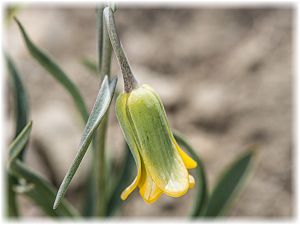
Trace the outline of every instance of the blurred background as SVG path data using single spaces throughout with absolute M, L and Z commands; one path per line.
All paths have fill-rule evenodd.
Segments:
M 185 135 L 202 158 L 207 170 L 210 188 L 214 185 L 219 175 L 237 156 L 253 144 L 259 144 L 258 162 L 247 184 L 229 214 L 230 217 L 244 217 L 267 218 L 273 217 L 288 218 L 293 216 L 294 204 L 293 176 L 294 159 L 292 132 L 293 42 L 294 8 L 289 5 L 266 7 L 204 7 L 198 6 L 176 7 L 151 6 L 138 8 L 133 5 L 120 5 L 115 15 L 119 35 L 138 81 L 149 84 L 160 94 L 165 106 L 171 126 Z M 12 20 L 4 26 L 4 49 L 10 54 L 22 76 L 29 97 L 30 117 L 33 121 L 33 129 L 29 148 L 26 157 L 26 162 L 56 186 L 60 184 L 75 155 L 84 126 L 68 94 L 28 53 L 16 24 Z M 79 87 L 90 110 L 99 89 L 99 78 L 86 69 L 82 64 L 82 58 L 97 59 L 96 31 L 96 16 L 94 6 L 58 6 L 48 5 L 23 5 L 16 15 L 23 24 L 34 43 L 52 56 Z M 183 197 L 176 199 L 164 196 L 153 205 L 146 205 L 136 191 L 123 203 L 118 216 L 123 217 L 139 216 L 170 217 L 186 215 L 192 204 L 194 189 Z M 110 111 L 107 154 L 118 163 L 123 157 L 123 138 L 114 113 L 114 105 Z M 91 151 L 84 159 L 66 196 L 77 207 L 81 207 L 80 203 L 84 197 L 84 187 L 90 163 Z M 9 143 L 14 134 L 12 91 L 6 73 L 5 80 L 5 133 L 6 143 Z M 44 216 L 43 212 L 24 197 L 20 197 L 22 215 L 29 217 L 37 217 Z M 123 83 L 118 66 L 113 55 L 113 74 L 119 74 L 118 86 L 121 90 Z

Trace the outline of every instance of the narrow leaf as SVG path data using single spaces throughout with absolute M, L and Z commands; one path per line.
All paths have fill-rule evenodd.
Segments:
M 30 53 L 40 64 L 42 66 L 66 89 L 73 98 L 74 101 L 81 115 L 85 122 L 88 118 L 88 112 L 86 106 L 82 97 L 78 89 L 75 84 L 71 81 L 62 69 L 48 56 L 44 53 L 36 46 L 33 43 L 28 36 L 25 30 L 19 20 L 15 18 L 15 20 L 17 23 L 21 32 L 26 45 Z
M 6 213 L 7 217 L 11 218 L 12 217 L 19 217 L 19 211 L 18 206 L 16 200 L 16 195 L 13 189 L 13 185 L 17 184 L 17 179 L 13 176 L 9 174 L 5 174 L 6 176 L 6 198 L 7 204 Z
M 209 199 L 207 209 L 204 217 L 213 217 L 222 216 L 228 210 L 229 206 L 232 201 L 241 190 L 243 184 L 248 173 L 252 167 L 253 162 L 255 153 L 255 149 L 251 149 L 245 153 L 235 161 L 233 163 L 224 173 L 219 180 L 212 193 Z
M 28 107 L 26 93 L 20 76 L 11 58 L 5 53 L 5 57 L 8 70 L 10 76 L 12 81 L 13 87 L 15 111 L 15 118 L 16 124 L 15 133 L 15 137 L 19 136 L 18 135 L 26 125 L 27 123 L 28 111 Z M 19 213 L 18 212 L 18 207 L 16 201 L 16 196 L 13 190 L 13 186 L 17 184 L 18 180 L 14 177 L 8 174 L 6 175 L 7 182 L 6 188 L 7 194 L 7 204 L 8 208 L 7 215 L 10 217 L 17 217 Z M 26 145 L 21 149 L 19 149 L 20 153 L 18 158 L 23 159 L 24 152 Z
M 174 132 L 174 136 L 179 145 L 189 152 L 191 156 L 197 163 L 197 167 L 195 168 L 196 172 L 196 184 L 197 190 L 195 198 L 194 203 L 190 216 L 194 218 L 197 217 L 201 216 L 205 210 L 208 198 L 208 191 L 206 175 L 205 169 L 204 165 L 202 161 L 199 157 L 196 152 L 180 134 L 176 132 Z
M 90 59 L 86 57 L 84 57 L 81 62 L 84 67 L 90 71 L 93 75 L 97 75 L 98 72 L 97 63 L 91 59 Z
M 21 132 L 14 140 L 9 147 L 9 158 L 8 165 L 10 165 L 19 155 L 24 148 L 28 141 L 30 134 L 32 126 L 32 121 L 30 121 Z
M 46 181 L 41 177 L 34 172 L 29 169 L 25 164 L 20 161 L 18 156 L 28 141 L 29 139 L 32 126 L 32 122 L 29 122 L 12 143 L 9 147 L 9 157 L 8 170 L 11 176 L 15 178 L 23 179 L 32 186 L 32 189 L 28 189 L 24 194 L 28 196 L 39 205 L 43 208 L 45 212 L 52 216 L 71 216 L 76 215 L 76 213 L 69 204 L 65 201 L 62 206 L 58 212 L 53 212 L 52 207 L 52 203 L 55 196 L 54 188 Z
M 50 216 L 59 217 L 71 217 L 78 216 L 78 212 L 72 207 L 72 205 L 65 200 L 63 200 L 61 205 L 55 210 L 52 209 L 52 203 L 56 193 L 54 187 L 48 182 L 43 178 L 30 169 L 23 163 L 17 158 L 11 165 L 9 169 L 10 173 L 15 176 L 19 178 L 25 179 L 31 188 L 28 189 L 23 193 L 27 196 L 38 205 L 42 208 L 44 212 Z
M 14 88 L 13 87 L 14 92 L 15 110 L 16 128 L 15 137 L 21 132 L 26 125 L 27 124 L 28 112 L 27 95 L 25 90 L 20 76 L 13 62 L 9 56 L 5 55 L 7 66 L 12 79 Z M 22 157 L 23 153 L 21 153 Z
M 108 109 L 113 96 L 117 81 L 117 78 L 114 78 L 109 84 L 107 76 L 105 76 L 100 89 L 95 103 L 83 132 L 79 146 L 77 154 L 72 164 L 66 174 L 58 191 L 53 207 L 54 209 L 58 206 L 66 191 L 70 183 L 82 160 L 92 140 L 92 138 L 103 118 L 103 117 Z

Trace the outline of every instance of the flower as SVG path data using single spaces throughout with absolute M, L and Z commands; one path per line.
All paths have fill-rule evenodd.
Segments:
M 195 185 L 194 178 L 188 173 L 188 169 L 196 168 L 197 163 L 182 150 L 177 143 L 170 129 L 164 108 L 159 96 L 152 88 L 147 85 L 143 85 L 133 89 L 130 93 L 124 92 L 118 96 L 116 104 L 116 114 L 126 140 L 135 160 L 137 168 L 137 176 L 130 185 L 121 193 L 121 199 L 125 200 L 138 186 L 140 194 L 146 203 L 153 203 L 164 193 L 169 196 L 174 197 L 179 197 L 183 195 L 191 188 Z

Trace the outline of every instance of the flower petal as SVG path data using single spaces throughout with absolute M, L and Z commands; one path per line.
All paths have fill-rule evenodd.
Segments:
M 121 198 L 122 200 L 126 200 L 128 197 L 134 190 L 137 186 L 138 185 L 140 174 L 139 176 L 140 172 L 139 170 L 138 173 L 138 174 L 134 180 L 121 194 Z
M 121 197 L 122 200 L 126 200 L 129 195 L 137 186 L 140 180 L 141 176 L 141 161 L 140 154 L 139 154 L 137 142 L 134 137 L 135 137 L 129 121 L 128 119 L 126 107 L 127 102 L 128 98 L 128 94 L 124 93 L 125 94 L 120 94 L 116 102 L 116 114 L 119 122 L 122 129 L 123 134 L 130 149 L 134 157 L 137 168 L 137 175 L 133 182 L 122 192 Z M 123 128 L 126 128 L 126 132 L 124 132 Z
M 192 159 L 188 154 L 183 151 L 177 143 L 168 125 L 167 129 L 169 133 L 169 134 L 172 138 L 173 142 L 176 146 L 176 148 L 178 151 L 183 160 L 185 165 L 187 169 L 192 169 L 197 167 L 197 162 Z M 143 85 L 144 88 L 152 92 L 158 101 L 161 107 L 162 109 L 163 107 L 163 105 L 158 94 L 149 86 L 147 85 Z
M 197 162 L 191 158 L 188 154 L 183 151 L 177 143 L 175 139 L 173 137 L 173 142 L 175 143 L 176 147 L 177 150 L 183 160 L 184 163 L 187 169 L 192 169 L 197 167 Z
M 142 87 L 133 90 L 128 98 L 127 105 L 129 120 L 132 121 L 134 133 L 136 134 L 141 157 L 147 171 L 157 186 L 168 195 L 174 197 L 179 197 L 186 193 L 189 187 L 188 172 L 180 155 L 176 149 L 176 145 L 172 142 L 172 136 L 169 132 L 169 126 L 164 109 L 160 100 L 151 89 Z
M 194 187 L 195 185 L 195 181 L 193 176 L 191 175 L 189 175 L 189 187 L 190 189 Z
M 151 177 L 145 168 L 145 167 L 142 163 L 142 176 L 139 185 L 140 190 L 140 194 L 145 202 L 149 204 L 153 203 L 154 202 L 160 197 L 163 192 L 153 181 Z

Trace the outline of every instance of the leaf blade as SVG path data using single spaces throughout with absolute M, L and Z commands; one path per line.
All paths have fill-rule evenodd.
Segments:
M 19 156 L 26 145 L 28 141 L 30 134 L 32 126 L 32 121 L 30 121 L 24 128 L 20 133 L 9 146 L 9 158 L 8 165 L 9 165 Z
M 15 114 L 16 122 L 16 126 L 15 137 L 21 132 L 26 125 L 27 124 L 28 116 L 28 110 L 27 95 L 24 87 L 22 81 L 21 77 L 14 64 L 11 58 L 7 55 L 5 55 L 6 62 L 8 70 L 13 82 L 15 99 L 16 115 Z
M 104 78 L 93 108 L 90 114 L 90 116 L 84 129 L 81 140 L 79 146 L 77 154 L 73 162 L 63 180 L 58 191 L 53 207 L 55 209 L 59 204 L 65 193 L 83 158 L 86 152 L 94 134 L 101 122 L 105 114 L 108 109 L 112 99 L 118 78 L 114 78 L 109 84 L 107 76 L 104 77 Z
M 20 76 L 19 72 L 18 72 L 14 63 L 10 57 L 5 53 L 5 58 L 7 67 L 12 83 L 14 96 L 15 112 L 15 119 L 16 123 L 15 132 L 15 137 L 19 136 L 18 135 L 27 124 L 28 112 L 27 95 Z M 18 180 L 14 177 L 8 174 L 7 174 L 6 178 L 7 184 L 6 183 L 7 199 L 7 215 L 10 217 L 18 217 L 19 214 L 17 205 L 15 192 L 12 190 L 13 186 L 17 184 Z M 20 150 L 19 159 L 23 159 L 24 152 L 26 147 L 26 145 Z
M 64 87 L 69 93 L 72 97 L 75 104 L 81 115 L 85 122 L 88 118 L 88 113 L 87 108 L 83 99 L 76 85 L 72 82 L 61 68 L 48 56 L 37 47 L 33 43 L 30 39 L 20 21 L 16 18 L 15 19 L 15 20 L 21 32 L 23 38 L 25 42 L 27 48 L 32 56 L 39 62 L 41 66 L 45 69 Z
M 22 150 L 28 142 L 30 135 L 32 127 L 32 121 L 30 121 L 24 128 L 20 133 L 9 146 L 9 156 L 8 171 L 11 176 L 15 178 L 21 178 L 34 185 L 34 188 L 25 193 L 27 195 L 34 201 L 43 208 L 46 213 L 51 216 L 73 216 L 77 214 L 75 210 L 71 206 L 70 204 L 65 201 L 60 209 L 58 213 L 52 212 L 52 202 L 55 196 L 54 188 L 45 180 L 34 172 L 29 169 L 18 157 Z
M 17 158 L 11 165 L 10 169 L 10 173 L 16 177 L 24 179 L 29 183 L 33 185 L 33 188 L 23 193 L 26 195 L 33 201 L 42 208 L 44 212 L 50 216 L 59 217 L 63 216 L 64 217 L 74 217 L 79 215 L 77 211 L 73 208 L 71 204 L 65 200 L 62 203 L 57 210 L 52 210 L 52 202 L 55 197 L 56 193 L 54 187 L 48 182 L 43 178 L 30 169 L 23 163 Z
M 254 160 L 255 153 L 255 149 L 251 149 L 243 154 L 236 160 L 232 164 L 224 173 L 219 180 L 216 185 L 209 199 L 206 212 L 205 213 L 205 217 L 215 217 L 224 215 L 230 204 L 238 192 L 240 191 L 249 171 Z

